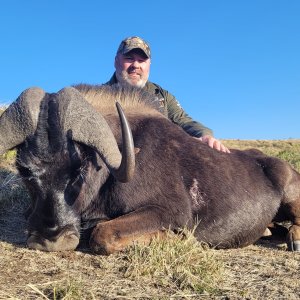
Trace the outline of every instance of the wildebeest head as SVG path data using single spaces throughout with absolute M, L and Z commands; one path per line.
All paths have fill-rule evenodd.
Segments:
M 29 234 L 27 243 L 29 247 L 49 251 L 54 251 L 75 249 L 79 242 L 80 230 L 80 214 L 84 208 L 85 188 L 86 184 L 84 177 L 89 172 L 101 172 L 102 176 L 96 176 L 100 180 L 95 186 L 101 185 L 101 180 L 105 180 L 109 172 L 118 180 L 124 182 L 130 180 L 134 169 L 134 156 L 133 143 L 130 129 L 121 108 L 117 106 L 120 118 L 123 136 L 122 156 L 115 139 L 105 119 L 90 106 L 78 91 L 73 88 L 66 88 L 55 94 L 47 94 L 38 88 L 29 90 L 22 94 L 16 103 L 9 107 L 0 121 L 2 128 L 13 133 L 12 141 L 3 146 L 2 152 L 17 146 L 18 151 L 17 160 L 17 167 L 31 195 L 32 205 L 28 214 Z M 3 140 L 5 132 L 0 132 L 0 140 Z M 94 192 L 90 188 L 89 193 Z

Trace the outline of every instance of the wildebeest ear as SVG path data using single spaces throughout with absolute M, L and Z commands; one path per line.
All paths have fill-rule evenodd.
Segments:
M 39 88 L 34 87 L 28 89 L 21 93 L 17 100 L 10 105 L 3 113 L 0 118 L 0 155 L 11 149 L 17 146 L 23 142 L 30 135 L 34 133 L 37 127 L 38 118 L 40 110 L 40 106 L 45 94 L 43 90 Z
M 116 179 L 123 182 L 129 181 L 133 175 L 134 166 L 135 166 L 133 141 L 130 129 L 127 121 L 120 107 L 118 105 L 118 110 L 121 120 L 121 124 L 127 123 L 122 128 L 122 133 L 125 134 L 125 138 L 123 137 L 122 156 L 121 154 L 114 136 L 109 126 L 103 116 L 99 113 L 88 103 L 80 92 L 74 88 L 65 88 L 58 92 L 57 96 L 58 98 L 61 127 L 66 132 L 72 130 L 73 140 L 84 144 L 96 150 Z

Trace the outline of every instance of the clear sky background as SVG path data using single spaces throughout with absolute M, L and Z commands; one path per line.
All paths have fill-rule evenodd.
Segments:
M 32 86 L 38 86 L 49 92 L 55 92 L 68 85 L 84 82 L 94 84 L 104 83 L 110 78 L 114 70 L 113 64 L 116 51 L 121 40 L 127 36 L 138 35 L 149 42 L 152 52 L 152 62 L 150 80 L 157 83 L 175 95 L 188 114 L 213 129 L 216 138 L 245 139 L 277 139 L 300 138 L 300 1 L 296 0 L 225 0 L 184 0 L 121 1 L 81 0 L 18 0 L 2 1 L 0 8 L 0 103 L 10 103 L 25 89 Z

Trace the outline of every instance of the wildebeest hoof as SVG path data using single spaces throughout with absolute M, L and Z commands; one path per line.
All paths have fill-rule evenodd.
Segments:
M 271 230 L 268 228 L 267 227 L 262 235 L 262 237 L 268 237 L 272 236 L 272 234 Z
M 300 252 L 300 240 L 296 240 L 298 241 L 289 241 L 288 244 L 288 249 L 289 251 Z

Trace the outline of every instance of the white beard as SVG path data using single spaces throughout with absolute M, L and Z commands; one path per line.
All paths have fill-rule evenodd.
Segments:
M 122 71 L 121 74 L 120 74 L 116 72 L 116 76 L 118 81 L 121 85 L 128 85 L 137 87 L 142 88 L 144 87 L 147 81 L 147 80 L 142 79 L 142 78 L 136 82 L 133 83 L 129 77 L 126 71 Z

